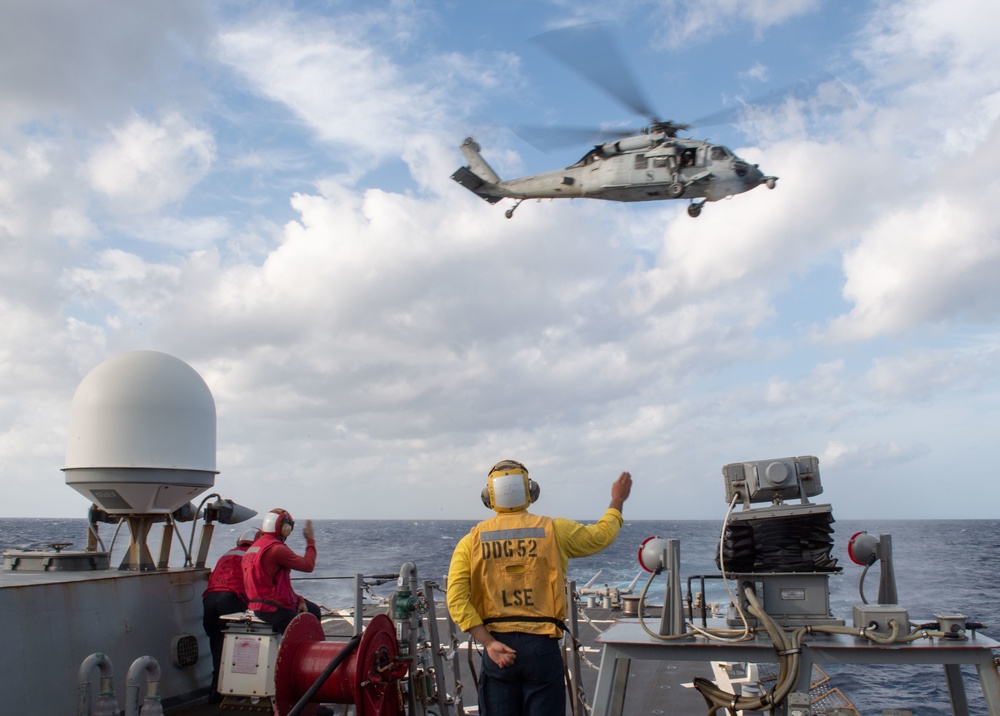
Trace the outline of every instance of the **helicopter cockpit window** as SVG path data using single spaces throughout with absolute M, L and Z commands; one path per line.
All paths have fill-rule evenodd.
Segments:
M 591 150 L 577 162 L 570 166 L 575 167 L 580 167 L 589 165 L 596 161 L 600 158 L 600 152 L 597 148 Z
M 725 160 L 729 155 L 727 151 L 724 147 L 718 146 L 712 146 L 710 153 L 710 158 L 713 160 Z
M 635 169 L 646 169 L 648 166 L 648 161 L 647 157 L 643 154 L 637 154 L 635 157 Z
M 668 168 L 668 157 L 653 157 L 653 168 Z

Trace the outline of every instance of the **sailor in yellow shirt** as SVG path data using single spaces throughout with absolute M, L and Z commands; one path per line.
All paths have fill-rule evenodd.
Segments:
M 552 716 L 565 714 L 566 698 L 560 642 L 566 616 L 565 577 L 569 559 L 593 555 L 614 543 L 622 524 L 622 506 L 630 493 L 632 480 L 626 471 L 612 484 L 610 507 L 598 522 L 587 526 L 570 520 L 529 514 L 526 509 L 538 498 L 539 489 L 521 463 L 507 459 L 492 467 L 482 497 L 484 504 L 497 512 L 496 516 L 475 526 L 456 546 L 449 569 L 447 599 L 450 615 L 461 629 L 470 633 L 484 648 L 478 695 L 479 713 L 485 716 Z

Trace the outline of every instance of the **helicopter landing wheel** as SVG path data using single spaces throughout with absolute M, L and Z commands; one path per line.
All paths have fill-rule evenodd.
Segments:
M 673 182 L 667 186 L 667 194 L 672 198 L 678 198 L 683 195 L 684 189 L 684 185 L 679 182 Z
M 514 205 L 514 206 L 505 211 L 505 215 L 507 219 L 512 219 L 514 212 L 523 201 L 523 199 L 519 199 Z
M 690 217 L 695 218 L 699 216 L 704 205 L 705 201 L 693 203 L 688 206 L 687 211 Z
M 776 177 L 767 177 L 765 180 L 766 186 L 767 184 L 768 189 L 772 190 L 775 188 L 777 179 Z

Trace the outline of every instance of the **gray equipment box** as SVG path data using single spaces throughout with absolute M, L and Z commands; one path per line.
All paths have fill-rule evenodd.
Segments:
M 748 584 L 752 586 L 757 599 L 766 613 L 780 626 L 827 625 L 843 625 L 845 621 L 836 619 L 830 614 L 829 589 L 829 573 L 759 573 L 732 575 L 737 581 L 741 606 L 746 613 L 748 603 L 743 593 L 744 586 Z M 733 626 L 743 624 L 732 608 L 726 621 Z M 755 624 L 757 620 L 748 615 L 748 619 Z
M 814 456 L 799 456 L 728 464 L 722 468 L 726 486 L 726 501 L 730 503 L 737 494 L 747 508 L 751 503 L 812 497 L 823 493 L 818 466 L 818 459 Z
M 900 635 L 905 635 L 909 633 L 909 623 L 907 611 L 898 605 L 868 604 L 854 604 L 853 609 L 853 626 L 857 628 L 865 628 L 872 627 L 875 632 L 881 635 L 890 635 L 892 630 L 889 621 L 896 621 Z

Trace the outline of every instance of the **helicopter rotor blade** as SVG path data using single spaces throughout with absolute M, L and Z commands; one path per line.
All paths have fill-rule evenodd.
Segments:
M 727 108 L 702 117 L 690 123 L 689 128 L 698 128 L 735 123 L 748 112 L 769 109 L 783 104 L 790 99 L 805 101 L 817 96 L 818 94 L 827 96 L 819 98 L 832 106 L 834 98 L 840 104 L 850 104 L 855 102 L 846 87 L 835 77 L 826 72 L 815 77 L 798 82 L 732 107 Z M 831 92 L 823 91 L 825 85 L 830 85 Z
M 640 116 L 656 122 L 657 114 L 635 80 L 633 72 L 621 53 L 617 44 L 605 25 L 601 23 L 588 23 L 556 29 L 533 37 L 528 40 L 541 48 Z
M 543 151 L 549 151 L 577 145 L 597 145 L 627 136 L 638 134 L 642 131 L 638 129 L 605 129 L 590 127 L 583 127 L 528 125 L 518 125 L 511 128 L 515 133 L 525 141 Z

